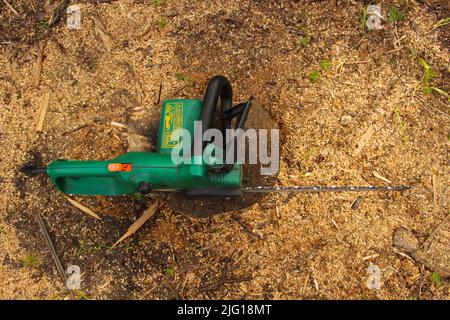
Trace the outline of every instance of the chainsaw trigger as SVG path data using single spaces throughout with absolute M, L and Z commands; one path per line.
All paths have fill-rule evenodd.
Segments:
M 126 163 L 109 163 L 107 169 L 108 167 L 108 171 L 113 172 L 128 172 L 132 171 L 132 164 Z

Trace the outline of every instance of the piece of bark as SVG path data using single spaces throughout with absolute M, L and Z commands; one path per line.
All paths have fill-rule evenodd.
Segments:
M 448 249 L 450 245 L 450 220 L 446 219 L 430 234 L 430 238 L 420 246 L 418 240 L 413 233 L 405 228 L 398 228 L 394 231 L 393 240 L 394 250 L 407 253 L 406 257 L 410 257 L 416 262 L 424 265 L 430 270 L 434 272 L 438 272 L 442 277 L 450 277 L 450 252 Z
M 412 233 L 412 232 L 406 229 L 406 228 L 400 227 L 402 228 L 397 228 L 394 232 L 393 238 L 393 242 L 394 246 L 401 250 L 411 254 L 413 252 L 419 248 L 419 243 L 417 239 Z

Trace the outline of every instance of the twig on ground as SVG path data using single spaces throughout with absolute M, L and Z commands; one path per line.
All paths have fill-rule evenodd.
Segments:
M 449 114 L 443 111 L 442 111 L 426 102 L 426 101 L 419 96 L 415 94 L 414 97 L 419 99 L 423 104 L 424 106 L 429 107 L 435 111 L 439 113 L 448 117 L 449 115 Z
M 53 11 L 48 23 L 48 27 L 50 28 L 51 27 L 60 20 L 66 9 L 69 3 L 69 0 L 61 0 L 57 5 Z
M 3 1 L 8 8 L 17 16 L 21 16 L 19 14 L 14 8 L 7 0 L 3 0 Z
M 199 288 L 199 291 L 202 292 L 212 291 L 217 289 L 224 284 L 233 283 L 244 282 L 253 280 L 252 276 L 241 276 L 243 277 L 229 278 L 225 278 L 223 277 L 216 282 L 203 287 Z
M 232 261 L 232 259 L 228 257 L 224 258 L 226 259 L 224 267 L 223 267 L 221 276 L 219 280 L 208 285 L 200 287 L 198 291 L 207 293 L 209 292 L 217 289 L 221 286 L 228 283 L 234 283 L 241 282 L 250 281 L 254 278 L 252 276 L 248 276 L 234 277 L 230 276 L 230 272 L 229 268 L 230 264 Z
M 429 236 L 420 247 L 421 248 L 425 248 L 426 245 L 429 244 L 435 235 L 443 226 L 448 220 L 450 218 L 450 214 L 447 214 L 447 215 L 441 223 L 433 230 Z M 429 246 L 425 249 L 427 250 Z
M 167 100 L 173 98 L 183 90 L 190 84 L 189 81 L 187 81 L 179 85 L 170 93 L 162 99 L 162 101 Z
M 158 286 L 156 285 L 153 286 L 148 290 L 140 297 L 139 296 L 139 300 L 143 300 Z
M 39 212 L 36 212 L 35 215 L 37 221 L 44 238 L 45 241 L 49 249 L 55 264 L 58 272 L 64 285 L 69 291 L 71 295 L 72 299 L 75 299 L 73 292 L 68 288 L 67 287 L 67 278 L 64 269 L 57 253 L 54 246 L 50 236 L 44 222 L 43 218 Z
M 402 252 L 395 248 L 392 248 L 394 252 L 406 258 L 411 260 L 412 261 L 416 261 L 413 258 L 406 254 Z
M 160 105 L 159 104 L 161 100 L 162 86 L 163 85 L 161 80 L 160 82 L 158 96 L 157 98 L 156 105 Z
M 259 239 L 258 235 L 257 235 L 251 231 L 251 230 L 246 224 L 241 221 L 239 217 L 235 216 L 232 216 L 232 218 L 242 229 L 245 232 L 251 237 L 256 240 Z
M 438 203 L 440 196 L 439 192 L 440 186 L 438 165 L 437 163 L 433 165 L 432 170 L 432 180 L 433 196 L 433 200 L 435 207 L 438 207 Z
M 89 123 L 85 123 L 85 124 L 80 125 L 74 128 L 69 130 L 62 133 L 61 132 L 61 136 L 64 136 L 70 134 L 87 127 L 89 126 Z M 92 121 L 93 123 L 97 123 L 101 121 L 101 119 L 99 118 L 97 118 Z
M 43 39 L 42 41 L 40 41 L 38 45 L 37 56 L 37 60 L 36 62 L 34 75 L 33 82 L 34 87 L 37 87 L 39 84 L 41 76 L 42 65 L 43 59 L 43 52 L 45 48 L 46 43 Z
M 78 126 L 75 128 L 65 132 L 61 133 L 61 136 L 64 136 L 71 133 L 75 132 L 84 128 L 88 127 L 88 124 L 85 124 Z

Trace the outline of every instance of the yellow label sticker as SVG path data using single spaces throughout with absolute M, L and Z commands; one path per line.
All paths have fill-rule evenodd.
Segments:
M 162 148 L 173 148 L 177 147 L 179 143 L 176 141 L 172 141 L 172 134 L 174 131 L 183 127 L 183 104 L 180 102 L 172 102 L 166 104 L 164 118 L 164 127 L 162 135 Z

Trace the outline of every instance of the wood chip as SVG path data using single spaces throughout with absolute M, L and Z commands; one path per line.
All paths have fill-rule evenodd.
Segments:
M 49 106 L 50 98 L 50 91 L 48 91 L 45 96 L 43 100 L 44 100 L 39 110 L 38 118 L 36 126 L 36 132 L 42 132 L 45 118 Z
M 86 213 L 91 216 L 99 220 L 101 220 L 101 218 L 94 212 L 90 209 L 78 202 L 68 197 L 65 198 L 72 204 L 72 205 L 85 213 Z
M 373 135 L 375 132 L 374 126 L 370 125 L 358 142 L 357 145 L 357 147 L 353 153 L 354 156 L 358 155 L 370 139 Z
M 319 291 L 319 286 L 318 282 L 316 278 L 313 278 L 313 281 L 316 291 Z
M 357 196 L 353 202 L 352 201 L 351 208 L 353 210 L 357 210 L 362 202 L 364 198 L 364 197 L 360 195 L 361 196 Z
M 145 210 L 141 217 L 136 220 L 128 229 L 122 237 L 113 244 L 112 248 L 114 248 L 115 247 L 125 239 L 129 237 L 135 233 L 136 231 L 140 229 L 143 224 L 155 214 L 159 206 L 159 201 L 157 200 L 146 210 Z
M 340 229 L 338 225 L 335 221 L 334 219 L 331 219 L 332 224 L 336 227 L 337 231 L 338 230 Z
M 128 129 L 128 126 L 122 123 L 117 122 L 113 121 L 111 121 L 110 124 L 114 126 L 126 129 Z
M 388 183 L 392 183 L 391 181 L 384 177 L 376 171 L 375 172 L 374 170 L 373 175 L 376 177 Z
M 378 254 L 374 254 L 372 255 L 368 255 L 370 256 L 363 257 L 363 261 L 364 261 L 376 258 L 380 255 Z
M 307 288 L 310 277 L 310 273 L 309 272 L 305 279 L 303 284 L 302 293 L 305 293 Z
M 37 55 L 37 59 L 35 67 L 34 75 L 33 79 L 33 83 L 34 87 L 38 87 L 41 77 L 42 64 L 43 60 L 43 52 L 45 48 L 46 42 L 44 41 L 40 41 L 38 45 Z

